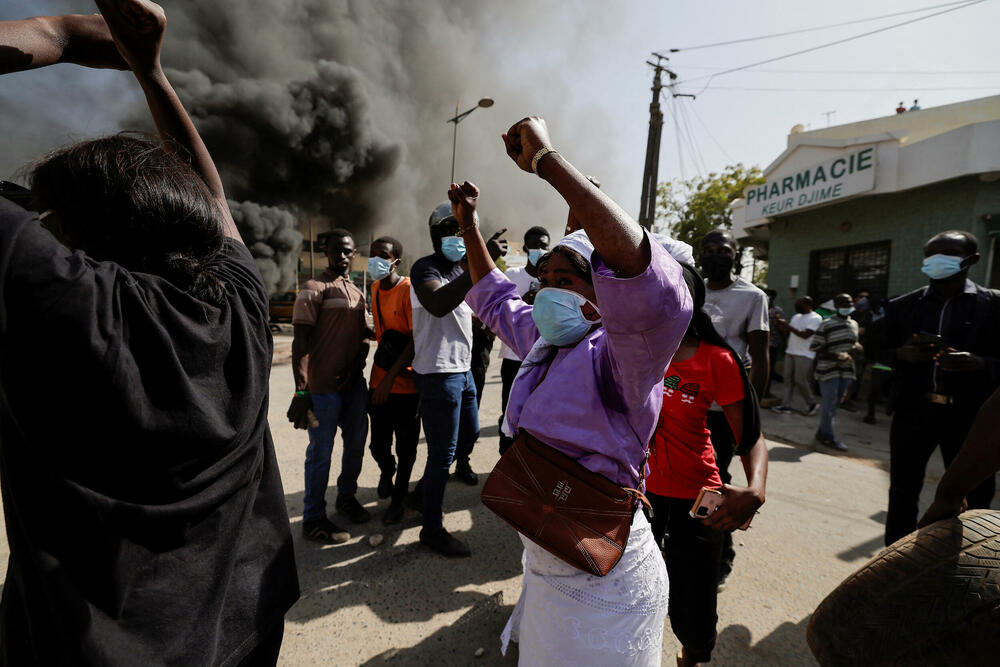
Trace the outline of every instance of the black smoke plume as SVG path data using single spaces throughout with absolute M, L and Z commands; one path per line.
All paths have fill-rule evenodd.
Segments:
M 499 135 L 523 115 L 546 116 L 556 147 L 583 171 L 599 176 L 607 192 L 618 199 L 625 158 L 641 166 L 643 146 L 622 146 L 615 135 L 622 118 L 609 118 L 580 92 L 593 56 L 581 45 L 614 39 L 619 23 L 610 20 L 603 2 L 545 3 L 517 0 L 496 3 L 452 0 L 160 0 L 169 18 L 163 58 L 169 77 L 202 134 L 220 170 L 229 197 L 242 203 L 233 211 L 274 292 L 292 285 L 298 253 L 283 232 L 280 245 L 270 229 L 306 229 L 293 223 L 309 218 L 317 235 L 335 226 L 352 230 L 361 249 L 371 236 L 387 233 L 399 238 L 408 250 L 407 264 L 431 247 L 426 222 L 429 212 L 446 197 L 452 158 L 452 126 L 445 120 L 489 95 L 497 104 L 477 111 L 458 126 L 456 180 L 472 180 L 483 189 L 479 210 L 485 233 L 505 226 L 515 248 L 526 228 L 542 224 L 558 239 L 566 219 L 565 202 L 538 178 L 519 172 L 505 155 Z M 152 129 L 148 114 L 131 74 L 59 67 L 0 78 L 0 120 L 18 119 L 17 137 L 8 154 L 0 148 L 0 178 L 57 145 L 117 129 Z M 95 11 L 91 0 L 3 0 L 0 18 Z

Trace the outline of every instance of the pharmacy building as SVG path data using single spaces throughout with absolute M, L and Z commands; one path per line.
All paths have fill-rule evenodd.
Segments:
M 893 297 L 927 284 L 921 269 L 924 243 L 936 233 L 951 229 L 970 231 L 979 239 L 981 260 L 970 272 L 970 278 L 981 285 L 1000 288 L 1000 95 L 810 131 L 796 125 L 788 136 L 787 147 L 764 171 L 765 183 L 746 189 L 744 197 L 732 203 L 733 229 L 742 244 L 753 248 L 754 257 L 768 260 L 768 285 L 778 292 L 777 303 L 789 312 L 796 297 L 810 295 L 820 304 L 838 293 L 868 291 L 874 300 Z

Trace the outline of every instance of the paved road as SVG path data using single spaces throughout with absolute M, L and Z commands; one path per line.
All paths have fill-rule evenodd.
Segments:
M 377 519 L 357 529 L 350 543 L 326 548 L 298 539 L 302 488 L 301 475 L 306 437 L 288 427 L 283 416 L 292 386 L 290 368 L 279 365 L 272 376 L 272 424 L 296 541 L 303 596 L 289 614 L 281 664 L 428 664 L 480 665 L 515 664 L 516 648 L 502 658 L 497 639 L 520 590 L 520 546 L 513 531 L 478 502 L 478 490 L 453 481 L 447 490 L 445 526 L 470 544 L 474 555 L 468 560 L 446 560 L 418 545 L 419 515 L 408 513 L 402 526 L 384 530 Z M 719 599 L 719 639 L 713 664 L 738 665 L 815 664 L 805 642 L 805 630 L 810 613 L 829 591 L 881 549 L 888 481 L 884 467 L 888 454 L 886 419 L 876 428 L 860 423 L 860 415 L 844 415 L 843 433 L 854 451 L 848 456 L 833 455 L 786 443 L 809 442 L 817 417 L 768 415 L 765 432 L 782 436 L 783 442 L 768 440 L 771 461 L 767 503 L 749 532 L 737 532 L 737 568 Z M 473 467 L 483 476 L 498 458 L 499 364 L 494 362 L 488 377 L 481 414 L 482 436 L 473 456 Z M 388 502 L 376 500 L 377 467 L 368 457 L 362 474 L 359 500 L 379 515 Z M 663 665 L 672 665 L 678 648 L 667 624 Z M 368 545 L 368 535 L 383 533 L 386 541 L 376 549 Z M 924 501 L 928 503 L 934 488 L 926 486 Z M 422 440 L 417 467 L 424 460 Z
M 473 558 L 447 561 L 418 545 L 419 516 L 409 512 L 401 526 L 384 529 L 379 518 L 387 503 L 376 498 L 378 471 L 370 456 L 365 461 L 358 497 L 377 517 L 367 524 L 353 529 L 350 543 L 327 547 L 299 539 L 306 434 L 292 429 L 283 416 L 292 390 L 291 369 L 287 364 L 275 366 L 271 381 L 271 422 L 292 525 L 303 597 L 288 613 L 281 665 L 372 665 L 386 662 L 402 665 L 492 665 L 516 663 L 516 647 L 505 658 L 500 655 L 498 637 L 520 590 L 520 545 L 513 531 L 478 503 L 478 489 L 453 481 L 447 492 L 445 526 L 470 544 Z M 719 601 L 719 640 L 713 664 L 737 665 L 814 664 L 804 639 L 810 612 L 829 591 L 880 549 L 888 480 L 879 463 L 887 449 L 884 425 L 850 437 L 869 440 L 849 456 L 836 456 L 785 443 L 807 442 L 816 418 L 767 416 L 765 428 L 785 441 L 768 440 L 771 462 L 767 502 L 748 533 L 737 533 L 738 551 L 737 567 Z M 499 363 L 495 361 L 488 378 L 481 415 L 482 435 L 473 457 L 473 467 L 484 476 L 498 459 Z M 672 665 L 678 648 L 667 625 L 663 665 Z M 0 543 L 0 575 L 6 572 L 7 539 Z M 368 537 L 379 533 L 385 537 L 380 547 L 370 547 Z M 289 342 L 286 336 L 275 336 L 279 353 Z M 857 431 L 846 418 L 845 435 Z M 422 466 L 422 440 L 417 467 Z M 925 503 L 933 489 L 925 487 Z M 327 493 L 331 506 L 336 491 Z

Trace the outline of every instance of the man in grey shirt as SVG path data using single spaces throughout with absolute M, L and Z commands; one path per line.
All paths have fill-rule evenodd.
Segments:
M 749 368 L 750 381 L 758 397 L 762 396 L 767 384 L 769 371 L 769 321 L 767 296 L 759 289 L 733 273 L 740 247 L 733 236 L 726 228 L 711 230 L 701 241 L 699 259 L 706 281 L 706 295 L 704 310 L 711 318 L 716 329 Z M 736 444 L 733 433 L 720 408 L 714 404 L 706 417 L 721 479 L 726 484 L 731 483 L 731 476 L 728 470 Z M 731 570 L 734 556 L 731 534 L 727 533 L 719 580 L 721 585 Z
M 469 557 L 469 547 L 449 533 L 443 526 L 443 498 L 451 464 L 457 458 L 457 475 L 474 485 L 478 480 L 469 463 L 469 456 L 479 435 L 478 409 L 475 385 L 471 371 L 472 309 L 463 301 L 472 284 L 471 279 L 461 265 L 465 252 L 464 241 L 455 235 L 460 227 L 451 212 L 451 204 L 446 202 L 438 206 L 430 216 L 429 227 L 434 253 L 418 260 L 411 269 L 411 298 L 415 354 L 412 366 L 415 373 L 415 383 L 421 398 L 421 413 L 428 454 L 423 477 L 414 493 L 417 499 L 422 499 L 423 525 L 419 538 L 421 543 L 439 553 L 451 557 Z M 489 250 L 494 260 L 506 251 L 506 242 L 490 239 Z

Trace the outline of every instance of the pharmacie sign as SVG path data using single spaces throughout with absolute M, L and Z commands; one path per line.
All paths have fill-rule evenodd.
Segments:
M 747 219 L 759 219 L 817 205 L 871 190 L 875 184 L 876 146 L 868 146 L 798 171 L 792 174 L 770 180 L 763 184 L 746 188 L 744 196 L 748 212 Z

